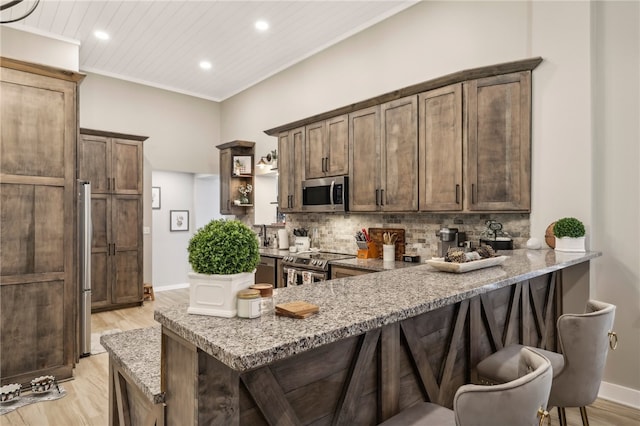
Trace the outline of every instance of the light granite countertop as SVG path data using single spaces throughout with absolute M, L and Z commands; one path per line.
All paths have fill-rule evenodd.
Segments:
M 396 270 L 409 267 L 413 267 L 421 265 L 421 263 L 413 263 L 398 261 L 385 262 L 381 259 L 365 259 L 351 258 L 349 259 L 343 259 L 335 260 L 330 262 L 331 265 L 368 270 L 375 272 L 381 272 L 389 270 Z
M 282 259 L 285 255 L 289 256 L 289 250 L 287 249 L 270 248 L 266 247 L 260 247 L 259 250 L 260 255 L 262 256 L 278 258 Z
M 187 314 L 187 303 L 155 310 L 155 320 L 231 368 L 241 372 L 256 368 L 335 341 L 353 336 L 497 289 L 593 259 L 602 254 L 598 252 L 556 254 L 553 250 L 523 250 L 514 250 L 502 265 L 459 274 L 437 271 L 427 264 L 294 287 L 274 289 L 274 304 L 298 300 L 303 300 L 320 306 L 320 313 L 302 320 L 276 316 L 271 311 L 256 319 L 224 318 Z
M 109 354 L 111 360 L 121 367 L 148 399 L 156 404 L 164 402 L 164 395 L 161 391 L 161 326 L 154 326 L 146 328 L 137 329 L 101 336 L 100 342 Z

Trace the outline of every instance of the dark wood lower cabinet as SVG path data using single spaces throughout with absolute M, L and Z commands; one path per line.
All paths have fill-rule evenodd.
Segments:
M 494 351 L 510 343 L 522 343 L 552 350 L 556 348 L 555 322 L 560 313 L 559 280 L 555 272 L 497 290 L 356 336 L 347 338 L 250 371 L 242 372 L 235 371 L 167 329 L 163 328 L 162 390 L 166 392 L 167 424 L 282 425 L 354 425 L 375 425 L 419 401 L 431 401 L 451 408 L 457 387 L 474 381 L 474 368 L 479 361 Z

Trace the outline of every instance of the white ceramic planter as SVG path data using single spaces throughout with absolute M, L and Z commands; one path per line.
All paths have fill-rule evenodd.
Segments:
M 555 238 L 556 243 L 555 250 L 561 252 L 585 252 L 585 237 L 581 237 L 577 238 L 565 237 L 559 238 Z
M 228 275 L 211 275 L 195 273 L 189 273 L 190 287 L 190 304 L 187 311 L 191 314 L 205 315 L 231 318 L 237 315 L 237 296 L 238 291 L 248 288 L 255 283 L 255 270 L 250 273 L 243 273 Z

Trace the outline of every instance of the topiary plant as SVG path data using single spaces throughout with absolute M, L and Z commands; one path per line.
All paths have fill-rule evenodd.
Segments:
M 568 217 L 557 220 L 553 228 L 553 232 L 555 237 L 559 238 L 568 237 L 575 238 L 584 237 L 586 232 L 583 223 L 579 220 L 575 218 L 571 217 Z
M 188 245 L 189 261 L 195 273 L 217 275 L 227 275 L 253 271 L 257 267 L 260 258 L 258 242 L 256 236 L 248 226 L 237 220 L 218 219 L 210 222 L 196 232 L 190 240 Z

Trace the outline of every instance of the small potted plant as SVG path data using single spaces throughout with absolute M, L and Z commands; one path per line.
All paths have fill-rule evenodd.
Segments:
M 260 257 L 257 237 L 248 226 L 237 220 L 216 219 L 210 222 L 195 233 L 189 242 L 188 249 L 189 259 L 193 272 L 189 273 L 190 285 L 190 304 L 187 313 L 226 317 L 232 317 L 236 316 L 237 295 L 238 291 L 249 287 L 255 283 L 255 270 L 259 262 Z
M 585 252 L 585 235 L 586 233 L 584 225 L 580 220 L 572 217 L 567 217 L 557 220 L 553 227 L 553 232 L 556 241 L 555 250 L 563 252 Z

